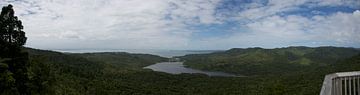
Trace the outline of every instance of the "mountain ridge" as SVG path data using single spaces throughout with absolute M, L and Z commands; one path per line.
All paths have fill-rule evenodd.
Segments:
M 292 70 L 287 67 L 301 68 L 305 68 L 313 66 L 317 66 L 333 64 L 340 60 L 344 59 L 349 58 L 360 53 L 360 51 L 354 48 L 344 47 L 334 47 L 330 46 L 322 47 L 314 47 L 295 46 L 291 47 L 279 48 L 270 49 L 266 49 L 257 47 L 251 48 L 233 48 L 223 52 L 218 52 L 207 54 L 195 54 L 179 57 L 186 61 L 184 64 L 191 68 L 206 70 L 219 71 L 223 71 L 231 73 L 246 74 L 246 75 L 257 74 L 266 74 L 279 73 L 279 71 L 285 71 L 281 69 L 288 69 L 291 71 L 296 71 L 297 69 Z

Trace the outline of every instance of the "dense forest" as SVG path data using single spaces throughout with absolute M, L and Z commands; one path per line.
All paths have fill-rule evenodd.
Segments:
M 134 94 L 139 95 L 182 95 L 186 94 L 201 95 L 255 95 L 310 95 L 319 94 L 323 79 L 325 75 L 336 72 L 360 70 L 360 54 L 342 59 L 327 65 L 313 65 L 312 67 L 304 68 L 288 67 L 291 68 L 296 69 L 296 71 L 290 70 L 292 71 L 281 70 L 286 73 L 282 73 L 268 72 L 273 74 L 242 77 L 211 77 L 200 74 L 185 74 L 175 75 L 159 72 L 155 72 L 148 69 L 143 69 L 142 67 L 159 62 L 168 60 L 158 56 L 143 54 L 113 53 L 62 53 L 50 51 L 39 50 L 27 48 L 30 56 L 31 62 L 33 64 L 32 71 L 34 71 L 40 82 L 43 87 L 38 93 L 47 94 L 111 94 L 130 95 Z M 343 49 L 333 49 L 336 51 L 340 51 Z M 222 52 L 214 53 L 217 54 Z
M 221 71 L 238 74 L 242 74 L 248 76 L 258 75 L 279 74 L 293 72 L 313 68 L 327 66 L 336 63 L 341 60 L 351 57 L 360 53 L 360 51 L 354 48 L 334 47 L 319 47 L 315 48 L 298 46 L 300 47 L 274 48 L 276 49 L 249 48 L 245 49 L 237 48 L 231 49 L 224 52 L 220 52 L 208 54 L 196 54 L 179 57 L 186 61 L 185 64 L 189 67 L 198 69 L 214 71 Z

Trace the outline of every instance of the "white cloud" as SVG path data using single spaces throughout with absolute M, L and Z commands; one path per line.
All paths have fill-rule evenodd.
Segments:
M 262 4 L 257 4 L 261 2 L 256 2 L 249 4 L 257 7 L 246 7 L 249 9 L 239 12 L 236 18 L 239 20 L 245 20 L 243 19 L 250 20 L 256 20 L 264 18 L 271 16 L 277 15 L 283 12 L 293 11 L 301 9 L 299 7 L 303 5 L 310 7 L 315 7 L 330 6 L 334 7 L 335 6 L 345 6 L 353 8 L 360 8 L 360 1 L 358 0 L 269 0 L 267 4 L 262 6 L 258 6 Z
M 314 23 L 313 32 L 317 32 L 318 37 L 322 38 L 325 40 L 334 40 L 339 43 L 341 43 L 347 45 L 360 45 L 360 15 L 358 15 L 359 10 L 356 11 L 352 13 L 345 13 L 339 12 L 335 14 L 329 16 L 321 17 L 322 16 L 314 17 L 316 19 Z
M 353 8 L 360 8 L 360 2 L 356 0 L 285 0 L 269 0 L 268 4 L 263 6 L 259 4 L 250 4 L 257 7 L 247 7 L 247 10 L 239 11 L 235 17 L 238 21 L 245 21 L 249 22 L 238 26 L 243 28 L 239 30 L 232 35 L 224 37 L 215 37 L 197 41 L 193 44 L 200 45 L 195 48 L 204 48 L 211 49 L 239 47 L 266 47 L 270 48 L 277 47 L 284 47 L 294 45 L 319 46 L 327 45 L 338 46 L 360 47 L 360 31 L 359 27 L 360 25 L 359 18 L 360 11 L 358 10 L 352 13 L 346 13 L 340 12 L 325 16 L 321 15 L 310 17 L 305 17 L 298 15 L 284 15 L 280 16 L 281 12 L 295 11 L 299 9 L 299 6 L 305 5 L 311 7 L 334 6 L 345 6 Z
M 14 6 L 16 13 L 24 23 L 26 33 L 29 39 L 28 40 L 27 46 L 39 48 L 122 48 L 145 49 L 218 49 L 237 47 L 259 46 L 266 47 L 275 47 L 293 45 L 319 45 L 360 46 L 359 26 L 360 22 L 360 10 L 350 13 L 344 13 L 340 12 L 329 15 L 321 15 L 310 17 L 305 17 L 297 15 L 278 15 L 284 12 L 298 10 L 300 6 L 305 5 L 310 7 L 329 6 L 347 6 L 353 8 L 359 8 L 360 3 L 356 0 L 269 0 L 267 4 L 259 1 L 244 5 L 245 10 L 237 11 L 231 11 L 231 17 L 227 17 L 222 15 L 216 15 L 217 9 L 223 0 L 153 0 L 149 1 L 139 0 L 0 0 L 0 5 L 4 6 L 11 2 Z M 202 25 L 223 24 L 225 21 L 232 21 L 241 22 L 240 27 L 233 30 L 232 35 L 224 37 L 209 37 L 202 39 L 191 38 L 194 32 L 201 32 L 201 30 L 192 30 L 187 27 L 194 25 Z M 319 11 L 312 11 L 319 13 Z
M 253 7 L 248 7 L 250 8 L 244 11 L 239 12 L 237 18 L 239 20 L 247 19 L 251 20 L 255 20 L 260 19 L 266 17 L 272 16 L 282 12 L 288 11 L 295 10 L 297 9 L 299 5 L 302 5 L 306 3 L 312 1 L 310 0 L 269 0 L 267 4 L 268 5 L 263 6 Z M 256 3 L 255 5 L 257 5 Z
M 303 16 L 290 15 L 282 17 L 276 15 L 264 18 L 256 22 L 246 24 L 247 28 L 246 31 L 240 31 L 231 36 L 227 37 L 219 37 L 206 39 L 198 42 L 195 44 L 200 44 L 199 48 L 212 48 L 218 46 L 226 46 L 219 48 L 240 47 L 263 47 L 272 48 L 276 47 L 297 46 L 301 45 L 314 46 L 330 45 L 335 46 L 347 46 L 349 47 L 360 46 L 360 19 L 359 10 L 352 13 L 345 13 L 339 12 L 335 14 L 327 16 L 315 16 L 311 18 L 301 17 Z
M 356 0 L 316 0 L 318 4 L 316 5 L 325 6 L 348 6 L 354 8 L 360 8 L 360 1 Z
M 169 11 L 169 17 L 173 18 L 175 20 L 179 20 L 183 22 L 187 23 L 196 24 L 194 23 L 207 24 L 217 23 L 219 22 L 217 18 L 214 16 L 217 5 L 220 1 L 221 0 L 171 0 L 170 3 L 171 11 Z
M 24 1 L 20 0 L 5 0 L 5 2 L 14 4 L 16 13 L 24 23 L 26 33 L 29 39 L 28 40 L 27 46 L 45 48 L 75 48 L 87 46 L 89 48 L 107 47 L 112 48 L 172 48 L 179 49 L 187 46 L 191 32 L 192 31 L 186 29 L 186 23 L 191 23 L 208 24 L 217 22 L 215 17 L 212 15 L 219 0 L 164 0 L 153 0 L 149 1 L 139 0 L 28 0 Z M 166 15 L 172 16 L 173 20 L 167 20 Z M 1 5 L 6 5 L 3 0 L 1 0 Z M 177 8 L 173 8 L 175 4 Z M 198 21 L 194 22 L 196 18 Z

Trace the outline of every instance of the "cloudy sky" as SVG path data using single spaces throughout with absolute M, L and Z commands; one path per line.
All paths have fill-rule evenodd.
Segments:
M 46 49 L 70 49 L 93 48 L 124 49 L 227 49 L 235 47 L 261 47 L 268 48 L 294 46 L 329 46 L 360 47 L 360 0 L 0 0 L 0 5 L 4 6 L 8 4 L 13 4 L 16 14 L 23 22 L 28 40 L 26 46 L 35 48 Z

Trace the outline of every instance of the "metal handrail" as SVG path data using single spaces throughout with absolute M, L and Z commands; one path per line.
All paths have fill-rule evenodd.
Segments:
M 324 80 L 323 85 L 321 90 L 320 95 L 360 95 L 360 71 L 355 71 L 353 72 L 343 72 L 326 75 Z

